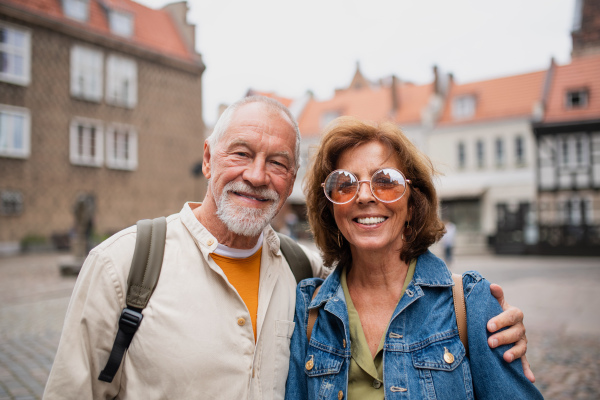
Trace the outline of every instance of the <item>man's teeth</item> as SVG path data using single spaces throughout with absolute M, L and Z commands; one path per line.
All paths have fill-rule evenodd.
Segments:
M 384 217 L 369 217 L 367 218 L 358 218 L 357 221 L 358 223 L 367 225 L 376 224 L 386 221 Z

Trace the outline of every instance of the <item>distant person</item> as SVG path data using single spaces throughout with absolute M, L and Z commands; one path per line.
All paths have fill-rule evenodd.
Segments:
M 443 235 L 444 226 L 438 217 L 438 200 L 433 181 L 434 170 L 430 161 L 391 123 L 376 125 L 343 116 L 331 123 L 324 133 L 314 163 L 307 176 L 307 205 L 309 221 L 326 266 L 336 266 L 334 272 L 325 280 L 314 278 L 304 280 L 298 285 L 294 334 L 292 338 L 290 368 L 286 389 L 286 400 L 341 399 L 357 400 L 370 399 L 542 399 L 542 395 L 527 378 L 521 363 L 508 364 L 503 358 L 508 347 L 488 348 L 487 320 L 501 313 L 502 309 L 490 292 L 490 283 L 471 270 L 462 276 L 466 301 L 468 344 L 466 349 L 459 337 L 452 294 L 453 279 L 446 265 L 427 249 Z M 311 311 L 317 309 L 316 320 L 311 318 Z
M 270 223 L 291 193 L 299 164 L 300 136 L 295 119 L 284 105 L 264 97 L 249 97 L 235 103 L 224 112 L 204 146 L 202 173 L 210 180 L 203 203 L 186 203 L 180 212 L 167 218 L 167 233 L 162 271 L 156 288 L 143 312 L 144 318 L 111 384 L 97 379 L 108 358 L 118 329 L 119 316 L 126 305 L 125 296 L 136 236 L 135 226 L 116 234 L 91 251 L 80 273 L 67 313 L 60 343 L 44 395 L 44 399 L 131 399 L 140 400 L 169 399 L 283 399 L 285 392 L 296 299 L 296 281 L 280 250 L 280 242 Z M 518 342 L 510 352 L 517 359 L 526 351 L 522 311 L 504 304 L 506 311 L 491 321 L 498 329 L 515 324 L 508 329 L 491 336 L 503 344 Z M 314 276 L 325 277 L 323 266 L 319 256 L 304 249 L 311 262 Z M 486 328 L 482 325 L 480 334 L 485 335 Z M 501 290 L 495 293 L 503 301 Z
M 457 229 L 455 224 L 448 219 L 444 219 L 444 223 L 446 231 L 444 235 L 440 241 L 443 247 L 444 255 L 444 259 L 449 268 L 452 263 L 453 259 L 455 242 L 456 232 Z

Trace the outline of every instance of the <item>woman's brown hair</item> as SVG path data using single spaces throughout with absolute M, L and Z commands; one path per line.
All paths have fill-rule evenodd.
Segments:
M 324 263 L 328 267 L 338 263 L 349 265 L 352 260 L 349 244 L 342 236 L 336 224 L 333 214 L 333 204 L 326 198 L 321 184 L 331 172 L 335 170 L 339 158 L 344 151 L 369 142 L 380 142 L 393 150 L 407 179 L 411 181 L 408 193 L 409 226 L 404 229 L 405 241 L 399 255 L 400 259 L 407 262 L 422 254 L 434 243 L 441 238 L 445 230 L 437 211 L 438 201 L 433 179 L 436 172 L 429 158 L 416 148 L 395 124 L 386 122 L 378 124 L 362 121 L 352 117 L 339 117 L 325 128 L 319 147 L 305 181 L 305 188 L 307 199 L 308 219 L 317 245 L 323 253 Z

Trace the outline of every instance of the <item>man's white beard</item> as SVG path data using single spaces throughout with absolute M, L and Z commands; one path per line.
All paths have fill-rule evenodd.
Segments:
M 278 212 L 279 196 L 274 190 L 268 189 L 258 189 L 248 185 L 246 183 L 237 181 L 226 184 L 220 196 L 216 201 L 217 207 L 217 217 L 225 224 L 228 229 L 236 234 L 244 236 L 253 237 L 258 236 L 263 230 L 268 225 Z M 232 200 L 233 192 L 240 192 L 255 195 L 262 198 L 269 199 L 271 204 L 265 209 L 258 209 L 238 205 Z

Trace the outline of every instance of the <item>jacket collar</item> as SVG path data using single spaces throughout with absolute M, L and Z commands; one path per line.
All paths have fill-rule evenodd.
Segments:
M 418 257 L 413 280 L 415 286 L 452 286 L 453 282 L 450 271 L 444 262 L 428 250 Z M 341 286 L 341 278 L 342 266 L 337 266 L 334 272 L 323 282 L 322 286 L 317 295 L 311 302 L 309 308 L 314 308 L 320 306 L 325 302 L 327 302 L 333 298 L 338 298 L 343 299 L 344 295 Z

